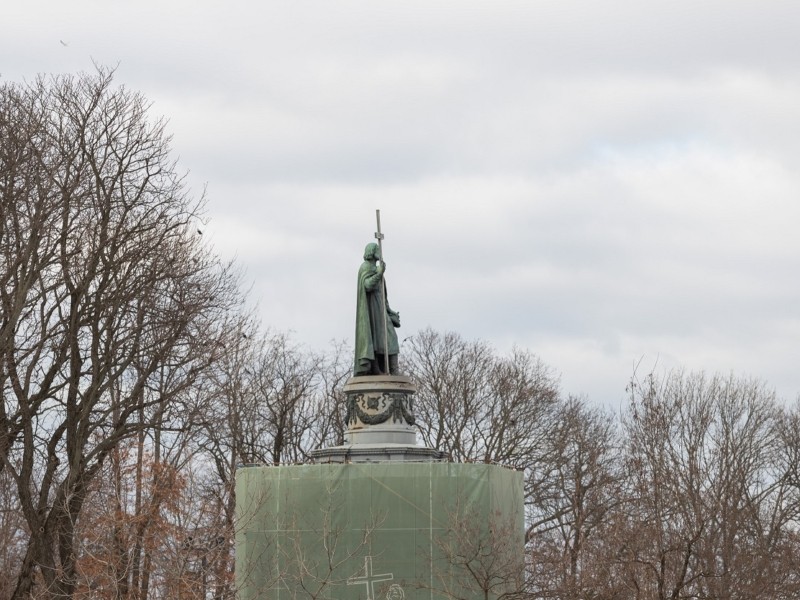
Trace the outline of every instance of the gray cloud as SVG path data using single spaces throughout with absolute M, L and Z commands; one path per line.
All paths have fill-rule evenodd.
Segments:
M 155 113 L 168 116 L 176 150 L 196 191 L 208 184 L 210 219 L 205 234 L 224 255 L 237 257 L 253 285 L 253 300 L 267 325 L 294 330 L 300 340 L 320 348 L 330 339 L 351 337 L 353 282 L 364 244 L 372 239 L 375 207 L 383 209 L 392 303 L 401 310 L 407 335 L 426 325 L 487 339 L 503 351 L 516 344 L 531 348 L 562 374 L 563 388 L 612 405 L 620 400 L 634 364 L 732 370 L 765 378 L 790 400 L 798 394 L 797 358 L 800 246 L 795 230 L 800 218 L 800 180 L 795 167 L 800 150 L 800 5 L 787 2 L 477 2 L 139 3 L 135 6 L 85 2 L 16 4 L 0 24 L 0 55 L 8 57 L 0 69 L 4 80 L 30 79 L 38 72 L 92 70 L 92 60 L 117 67 L 117 81 L 146 93 Z

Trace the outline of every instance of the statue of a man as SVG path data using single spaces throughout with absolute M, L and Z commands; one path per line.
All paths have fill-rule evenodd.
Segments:
M 371 243 L 366 246 L 364 253 L 364 261 L 358 272 L 354 376 L 367 375 L 386 374 L 386 362 L 385 355 L 388 354 L 389 374 L 399 374 L 398 365 L 399 346 L 395 328 L 400 326 L 400 314 L 390 309 L 385 291 L 385 284 L 384 280 L 385 264 L 381 259 L 379 247 L 377 243 Z

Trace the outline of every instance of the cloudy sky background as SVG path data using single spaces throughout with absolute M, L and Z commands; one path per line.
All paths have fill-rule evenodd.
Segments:
M 198 194 L 206 184 L 209 201 L 205 235 L 221 254 L 238 259 L 264 325 L 294 332 L 296 341 L 323 350 L 331 339 L 352 339 L 356 270 L 375 229 L 375 208 L 381 208 L 392 305 L 403 314 L 402 338 L 425 326 L 489 341 L 502 353 L 517 345 L 535 352 L 561 376 L 562 390 L 619 408 L 635 363 L 643 371 L 681 367 L 762 378 L 789 402 L 800 394 L 800 5 L 796 0 L 525 1 L 269 1 L 265 2 L 29 0 L 5 5 L 0 23 L 0 81 L 32 80 L 38 73 L 93 71 L 93 63 L 116 68 L 116 81 L 144 93 L 153 102 L 152 115 L 168 117 L 175 153 Z

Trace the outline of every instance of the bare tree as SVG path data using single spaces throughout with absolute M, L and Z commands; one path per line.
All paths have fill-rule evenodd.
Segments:
M 66 598 L 76 590 L 76 528 L 91 482 L 121 442 L 162 424 L 163 408 L 189 388 L 218 353 L 219 321 L 239 302 L 235 276 L 209 252 L 192 231 L 201 206 L 189 196 L 171 160 L 162 122 L 147 120 L 147 103 L 141 96 L 112 86 L 112 74 L 101 70 L 93 76 L 43 78 L 28 86 L 3 85 L 0 101 L 0 127 L 15 140 L 0 162 L 0 198 L 2 202 L 1 280 L 0 381 L 3 397 L 0 403 L 0 461 L 15 483 L 29 535 L 13 598 L 29 597 L 38 583 L 43 594 Z
M 352 375 L 352 365 L 351 350 L 345 342 L 339 341 L 334 341 L 322 356 L 317 373 L 319 382 L 318 384 L 315 405 L 318 418 L 314 427 L 310 432 L 310 449 L 340 445 L 344 444 L 344 435 L 347 428 L 345 421 L 345 399 L 343 387 L 348 378 Z
M 509 357 L 499 357 L 487 343 L 479 341 L 469 343 L 455 333 L 442 334 L 426 328 L 412 337 L 404 364 L 416 379 L 419 388 L 415 402 L 421 437 L 426 445 L 449 453 L 454 461 L 496 462 L 519 468 L 527 468 L 538 459 L 555 416 L 558 403 L 557 381 L 550 370 L 536 357 L 516 348 Z
M 786 444 L 785 412 L 775 403 L 774 394 L 757 381 L 673 372 L 662 378 L 651 375 L 642 382 L 633 380 L 631 404 L 624 422 L 628 443 L 625 468 L 629 474 L 626 513 L 617 515 L 617 549 L 614 557 L 621 580 L 634 597 L 666 599 L 705 597 L 725 598 L 788 597 L 797 593 L 797 568 L 791 560 L 798 502 L 790 481 L 793 450 Z
M 613 418 L 583 399 L 570 398 L 560 407 L 558 420 L 549 437 L 551 450 L 537 466 L 538 475 L 527 493 L 527 539 L 531 561 L 529 570 L 531 591 L 545 597 L 553 596 L 565 599 L 585 598 L 605 586 L 606 577 L 601 565 L 605 558 L 604 545 L 611 514 L 619 507 L 622 476 L 618 459 L 619 443 Z
M 0 572 L 0 598 L 9 598 L 14 589 L 15 581 L 14 575 L 19 571 L 24 555 L 26 538 L 29 536 L 25 526 L 25 520 L 19 505 L 14 481 L 8 472 L 0 471 L 0 564 L 3 568 Z
M 323 409 L 339 411 L 342 407 L 327 407 L 320 396 L 330 392 L 321 390 L 321 375 L 326 372 L 325 361 L 318 355 L 294 343 L 288 334 L 271 331 L 259 334 L 255 325 L 248 321 L 239 326 L 241 341 L 233 346 L 216 366 L 208 380 L 208 388 L 213 398 L 206 421 L 206 430 L 200 446 L 212 456 L 221 478 L 225 481 L 235 464 L 281 464 L 303 462 L 320 441 L 320 421 L 331 420 Z
M 217 580 L 224 581 L 223 573 L 232 573 L 234 560 L 232 551 L 236 526 L 234 517 L 236 504 L 234 480 L 237 467 L 248 464 L 279 464 L 304 462 L 311 450 L 344 437 L 340 386 L 350 371 L 342 366 L 341 345 L 334 346 L 332 353 L 323 357 L 296 344 L 288 334 L 269 330 L 261 334 L 254 319 L 244 316 L 230 325 L 231 333 L 224 356 L 206 373 L 203 390 L 208 395 L 200 428 L 196 430 L 193 440 L 199 457 L 211 466 L 206 494 L 220 507 L 217 533 L 225 538 L 224 545 L 231 551 L 226 555 L 218 554 L 214 566 Z
M 270 464 L 301 463 L 307 456 L 310 431 L 318 417 L 313 399 L 317 386 L 317 370 L 320 359 L 308 351 L 292 343 L 287 334 L 269 333 L 259 351 L 255 368 L 254 392 L 271 442 L 267 457 Z

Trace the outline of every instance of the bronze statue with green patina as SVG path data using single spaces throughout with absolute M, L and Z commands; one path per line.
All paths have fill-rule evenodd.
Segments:
M 389 305 L 384 275 L 387 266 L 382 259 L 380 224 L 378 215 L 378 231 L 376 235 L 379 243 L 371 243 L 366 246 L 364 253 L 364 261 L 358 271 L 354 375 L 359 376 L 368 375 L 399 374 L 398 363 L 399 345 L 395 328 L 400 327 L 400 317 L 398 312 L 392 310 Z

